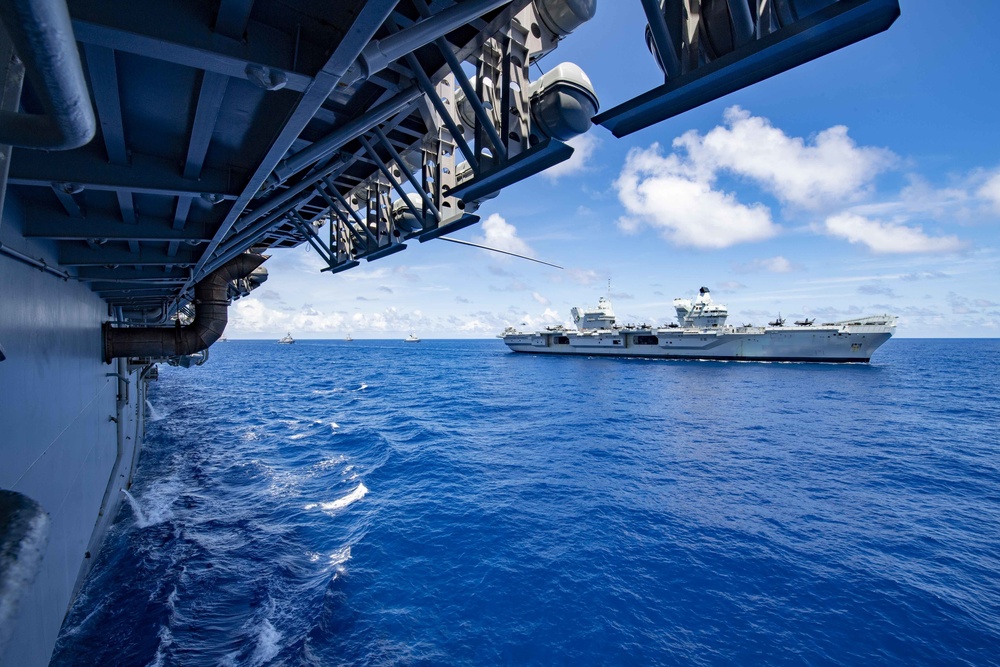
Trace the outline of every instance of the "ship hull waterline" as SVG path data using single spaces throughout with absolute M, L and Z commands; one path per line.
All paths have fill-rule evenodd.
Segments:
M 753 334 L 698 332 L 654 336 L 648 333 L 605 333 L 585 335 L 536 334 L 508 335 L 502 339 L 512 351 L 519 353 L 679 360 L 767 362 L 850 363 L 869 363 L 873 353 L 891 337 L 891 333 L 883 332 L 850 333 L 838 331 L 773 331 Z M 636 344 L 636 338 L 657 338 L 657 343 Z

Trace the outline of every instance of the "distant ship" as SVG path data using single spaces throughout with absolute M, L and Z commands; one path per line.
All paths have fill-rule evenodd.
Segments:
M 286 336 L 279 339 L 278 344 L 292 344 L 296 342 L 289 332 Z
M 421 340 L 412 333 L 408 335 L 408 337 L 404 339 L 404 342 L 413 343 L 417 343 L 421 341 Z
M 350 342 L 354 340 L 351 335 L 352 334 L 348 333 L 345 338 L 345 342 Z
M 708 288 L 702 287 L 694 301 L 681 298 L 673 300 L 678 322 L 661 327 L 645 325 L 617 325 L 610 300 L 602 296 L 596 309 L 573 308 L 571 312 L 577 331 L 572 331 L 558 325 L 532 334 L 508 327 L 501 336 L 510 349 L 517 352 L 682 359 L 757 361 L 869 362 L 873 352 L 894 334 L 897 317 L 890 315 L 877 315 L 815 325 L 813 320 L 800 320 L 793 326 L 786 326 L 780 316 L 766 326 L 733 326 L 724 324 L 729 313 L 726 306 L 713 302 Z

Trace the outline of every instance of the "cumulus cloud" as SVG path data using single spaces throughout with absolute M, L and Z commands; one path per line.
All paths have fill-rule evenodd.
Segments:
M 990 203 L 997 212 L 1000 213 L 1000 170 L 987 179 L 985 183 L 978 189 L 977 194 L 983 199 Z
M 517 236 L 517 230 L 515 226 L 507 222 L 501 215 L 493 213 L 480 225 L 484 236 L 476 238 L 476 242 L 501 250 L 518 254 L 533 256 L 533 252 L 530 246 Z M 503 257 L 492 252 L 490 256 Z
M 897 156 L 885 148 L 860 146 L 849 136 L 846 126 L 829 127 L 810 138 L 790 136 L 764 118 L 755 116 L 735 105 L 724 112 L 723 123 L 703 135 L 691 130 L 674 140 L 671 153 L 665 155 L 658 144 L 631 151 L 614 186 L 627 213 L 617 221 L 622 231 L 635 232 L 646 226 L 659 229 L 665 238 L 677 245 L 714 249 L 767 239 L 779 233 L 770 208 L 761 202 L 743 203 L 735 193 L 718 188 L 717 181 L 722 174 L 744 179 L 771 193 L 779 202 L 801 209 L 816 210 L 858 201 L 873 192 L 875 177 L 898 162 Z
M 663 156 L 659 145 L 654 143 L 649 149 L 631 149 L 621 173 L 615 184 L 619 198 L 628 214 L 618 219 L 619 228 L 631 234 L 646 226 L 659 229 L 664 237 L 677 245 L 716 249 L 772 237 L 777 231 L 768 208 L 759 203 L 748 206 L 739 202 L 734 194 L 713 190 L 714 173 L 675 154 Z
M 551 302 L 548 299 L 537 292 L 533 292 L 532 297 L 535 301 L 544 306 L 549 306 Z
M 230 323 L 234 330 L 242 332 L 269 334 L 276 332 L 289 330 L 316 332 L 341 331 L 347 319 L 345 314 L 341 312 L 323 313 L 310 306 L 304 306 L 297 310 L 274 308 L 259 300 L 252 297 L 248 297 L 235 302 L 230 311 Z
M 591 158 L 601 142 L 595 135 L 587 133 L 573 138 L 566 142 L 575 150 L 570 158 L 545 170 L 541 173 L 551 180 L 556 181 L 562 177 L 585 171 Z
M 827 217 L 823 228 L 829 235 L 844 239 L 853 244 L 859 243 L 866 246 L 875 253 L 947 253 L 962 249 L 966 245 L 955 236 L 928 236 L 919 226 L 911 227 L 892 222 L 874 220 L 852 213 L 843 213 Z
M 874 147 L 859 147 L 848 135 L 848 129 L 840 124 L 819 132 L 811 141 L 798 137 L 792 137 L 770 124 L 769 119 L 753 116 L 738 105 L 724 111 L 724 125 L 716 127 L 703 136 L 695 131 L 688 132 L 674 141 L 674 147 L 686 150 L 692 162 L 699 170 L 712 173 L 723 170 L 752 179 L 784 202 L 807 208 L 816 208 L 832 202 L 854 201 L 870 191 L 874 177 L 894 164 L 898 160 L 890 150 Z

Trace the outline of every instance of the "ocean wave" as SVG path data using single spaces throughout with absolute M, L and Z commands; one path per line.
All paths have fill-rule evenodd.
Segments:
M 329 554 L 329 559 L 328 566 L 332 568 L 336 568 L 340 571 L 342 571 L 342 567 L 351 557 L 351 546 L 349 544 L 343 548 L 335 551 Z
M 337 387 L 329 389 L 321 390 L 315 389 L 311 391 L 311 395 L 323 396 L 327 396 L 332 395 L 338 393 L 342 393 L 347 390 L 344 388 Z
M 282 635 L 274 626 L 269 619 L 265 618 L 260 624 L 255 639 L 255 647 L 249 663 L 253 667 L 259 667 L 269 662 L 276 657 L 281 648 L 281 643 Z
M 352 492 L 334 501 L 319 503 L 310 503 L 304 506 L 304 509 L 309 510 L 318 508 L 326 512 L 333 512 L 342 509 L 359 500 L 365 497 L 369 490 L 362 481 Z

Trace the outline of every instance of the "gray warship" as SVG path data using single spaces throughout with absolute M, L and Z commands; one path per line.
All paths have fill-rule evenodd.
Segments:
M 402 251 L 479 222 L 478 207 L 506 187 L 570 158 L 574 149 L 566 142 L 597 123 L 622 137 L 887 29 L 899 15 L 898 0 L 793 0 L 737 2 L 714 0 L 642 0 L 647 48 L 663 72 L 646 93 L 602 111 L 589 77 L 567 62 L 531 80 L 532 67 L 596 14 L 596 0 L 244 0 L 133 2 L 122 0 L 3 0 L 0 4 L 0 286 L 0 666 L 30 667 L 47 664 L 66 613 L 89 571 L 136 471 L 145 431 L 147 389 L 161 363 L 189 366 L 206 363 L 210 346 L 223 336 L 231 304 L 266 281 L 268 252 L 310 244 L 332 275 Z
M 550 327 L 543 331 L 528 333 L 509 328 L 500 336 L 512 351 L 529 353 L 701 360 L 846 363 L 869 362 L 873 352 L 890 338 L 895 330 L 897 317 L 890 315 L 876 315 L 835 322 L 816 324 L 815 320 L 805 319 L 788 326 L 780 315 L 766 326 L 731 326 L 726 324 L 728 308 L 714 302 L 708 288 L 702 287 L 695 299 L 678 298 L 673 301 L 677 321 L 661 327 L 646 325 L 618 325 L 609 299 L 602 297 L 595 309 L 573 308 L 571 312 L 577 331 L 572 331 L 560 326 Z

